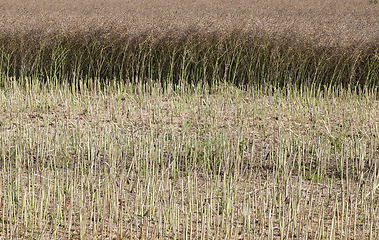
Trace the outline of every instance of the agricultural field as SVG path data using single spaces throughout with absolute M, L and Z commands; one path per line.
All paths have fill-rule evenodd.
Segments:
M 0 9 L 0 239 L 379 239 L 379 165 L 379 93 L 378 20 L 379 5 L 374 1 L 246 1 L 150 1 L 89 0 L 85 1 L 1 0 Z

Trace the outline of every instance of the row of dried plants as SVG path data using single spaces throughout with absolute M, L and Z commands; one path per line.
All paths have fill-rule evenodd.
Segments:
M 374 44 L 349 46 L 348 48 L 317 47 L 304 43 L 291 43 L 290 39 L 271 40 L 261 34 L 251 33 L 241 33 L 236 30 L 228 34 L 213 33 L 201 34 L 190 28 L 183 36 L 172 35 L 151 38 L 148 34 L 142 34 L 135 37 L 114 37 L 106 39 L 100 39 L 97 31 L 91 34 L 53 35 L 49 37 L 39 38 L 37 33 L 31 32 L 29 34 L 16 37 L 2 36 L 0 43 L 0 72 L 2 76 L 0 84 L 4 85 L 4 81 L 10 77 L 14 77 L 18 79 L 35 78 L 45 82 L 66 82 L 76 84 L 80 78 L 87 84 L 88 79 L 101 79 L 105 85 L 115 79 L 122 82 L 160 82 L 163 86 L 168 83 L 175 84 L 185 81 L 190 84 L 206 83 L 210 85 L 216 82 L 226 82 L 238 85 L 248 85 L 277 84 L 281 86 L 292 85 L 309 85 L 313 84 L 328 85 L 361 85 L 377 86 L 379 82 L 378 74 L 379 70 L 378 46 Z

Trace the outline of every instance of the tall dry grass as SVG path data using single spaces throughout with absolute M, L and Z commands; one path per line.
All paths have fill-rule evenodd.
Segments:
M 292 1 L 286 0 L 252 1 L 248 0 L 230 1 L 203 1 L 199 0 L 191 1 L 159 1 L 147 0 L 142 2 L 137 0 L 123 1 L 112 0 L 108 1 L 93 0 L 89 1 L 47 1 L 43 0 L 31 1 L 3 0 L 0 4 L 0 32 L 5 32 L 13 34 L 22 34 L 26 32 L 38 30 L 41 34 L 86 32 L 90 33 L 94 31 L 102 32 L 99 37 L 107 37 L 111 34 L 118 34 L 126 36 L 137 35 L 147 31 L 151 35 L 163 35 L 172 34 L 181 36 L 188 29 L 194 28 L 202 33 L 228 31 L 237 28 L 243 31 L 261 31 L 266 34 L 289 37 L 295 40 L 308 41 L 311 45 L 330 46 L 345 46 L 360 43 L 372 43 L 377 41 L 378 33 L 378 4 L 371 4 L 369 0 L 327 1 Z
M 263 239 L 358 239 L 378 239 L 378 152 L 378 106 L 379 65 L 377 37 L 378 5 L 365 1 L 241 1 L 4 1 L 0 4 L 0 235 L 7 238 L 70 239 Z
M 272 82 L 282 85 L 289 83 L 301 84 L 316 81 L 320 84 L 377 84 L 377 15 L 378 5 L 365 1 L 335 2 L 331 4 L 323 2 L 260 1 L 195 1 L 191 2 L 123 1 L 1 1 L 0 6 L 0 41 L 1 61 L 0 70 L 4 76 L 26 77 L 36 77 L 49 81 L 54 78 L 72 82 L 78 77 L 127 80 L 152 78 L 153 81 L 168 81 L 176 83 L 185 75 L 206 79 L 210 83 L 215 80 L 234 82 L 238 84 Z

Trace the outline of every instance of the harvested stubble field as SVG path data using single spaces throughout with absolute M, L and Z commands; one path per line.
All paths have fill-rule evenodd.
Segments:
M 378 209 L 379 177 L 379 108 L 378 5 L 371 1 L 198 1 L 97 1 L 31 1 L 1 0 L 0 8 L 0 238 L 9 239 L 334 239 L 379 239 Z

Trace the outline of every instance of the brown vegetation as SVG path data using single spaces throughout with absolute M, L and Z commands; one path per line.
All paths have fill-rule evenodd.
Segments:
M 132 0 L 126 1 L 114 0 L 104 1 L 98 0 L 82 1 L 78 0 L 72 1 L 66 0 L 60 1 L 40 0 L 36 1 L 4 0 L 0 4 L 0 33 L 5 34 L 19 35 L 31 31 L 38 32 L 43 35 L 55 33 L 75 33 L 79 32 L 91 34 L 96 33 L 98 37 L 107 38 L 112 35 L 133 36 L 143 33 L 153 36 L 179 35 L 186 34 L 189 29 L 203 33 L 210 32 L 228 32 L 236 28 L 250 33 L 289 38 L 293 41 L 306 41 L 312 44 L 322 46 L 348 46 L 353 44 L 370 43 L 375 43 L 378 37 L 378 17 L 379 4 L 374 4 L 367 0 L 330 1 L 316 0 L 295 1 L 285 0 L 251 1 L 247 0 L 231 1 L 224 0 L 220 1 L 212 0 L 176 1 Z

